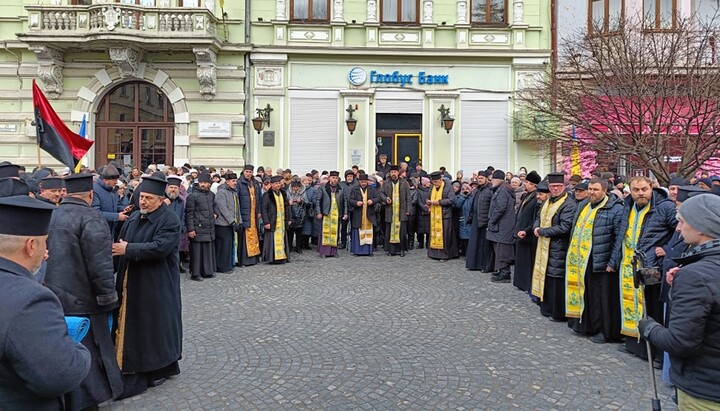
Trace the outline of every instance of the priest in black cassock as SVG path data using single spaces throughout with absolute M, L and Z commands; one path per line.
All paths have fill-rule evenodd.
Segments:
M 259 220 L 261 213 L 261 205 L 262 185 L 253 177 L 254 165 L 245 164 L 242 175 L 238 180 L 237 185 L 241 218 L 241 226 L 238 234 L 237 259 L 239 267 L 256 265 L 261 253 L 260 247 Z
M 452 225 L 452 211 L 455 201 L 455 194 L 451 184 L 444 179 L 441 172 L 432 172 L 430 176 L 433 187 L 430 190 L 430 197 L 426 202 L 430 209 L 430 238 L 428 250 L 428 258 L 445 261 L 457 254 L 457 250 L 450 249 L 454 243 L 452 239 L 454 232 Z
M 112 254 L 120 257 L 116 287 L 121 304 L 114 321 L 115 343 L 118 363 L 123 374 L 124 391 L 120 398 L 127 398 L 144 392 L 147 388 L 161 384 L 166 378 L 180 373 L 178 362 L 182 353 L 182 325 L 180 279 L 178 255 L 180 219 L 163 203 L 167 181 L 153 177 L 146 177 L 143 182 L 139 197 L 140 211 L 132 214 L 121 230 L 119 242 L 112 245 Z
M 382 202 L 385 203 L 385 238 L 384 249 L 388 255 L 396 255 L 405 256 L 405 250 L 407 247 L 407 225 L 408 217 L 411 213 L 412 199 L 408 184 L 405 179 L 400 177 L 399 166 L 391 164 L 388 178 L 382 187 L 379 194 Z
M 373 255 L 373 235 L 374 227 L 377 223 L 375 209 L 374 205 L 382 200 L 374 187 L 369 186 L 369 178 L 367 174 L 360 174 L 358 178 L 359 185 L 353 187 L 349 196 L 349 207 L 351 211 L 351 253 L 355 255 Z
M 278 264 L 288 262 L 290 249 L 288 239 L 287 228 L 292 225 L 292 219 L 291 210 L 287 195 L 282 188 L 283 176 L 274 176 L 270 178 L 271 185 L 271 189 L 263 194 L 262 199 L 262 219 L 265 228 L 263 244 L 263 259 L 268 262 Z
M 491 184 L 489 182 L 490 173 L 485 170 L 478 171 L 478 186 L 475 193 L 472 206 L 467 223 L 470 227 L 470 237 L 466 254 L 466 269 L 471 270 L 478 270 L 484 272 L 491 272 L 494 264 L 492 244 L 486 237 L 490 204 L 493 192 Z
M 513 285 L 522 291 L 529 292 L 531 288 L 531 282 L 537 241 L 533 233 L 533 226 L 539 207 L 537 199 L 537 185 L 542 181 L 541 176 L 534 170 L 527 174 L 524 184 L 525 192 L 521 198 L 521 203 L 517 211 L 516 217 L 515 234 L 517 241 L 515 245 L 515 265 L 513 279 Z

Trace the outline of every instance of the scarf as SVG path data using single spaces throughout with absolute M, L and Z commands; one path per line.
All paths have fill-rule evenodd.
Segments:
M 532 278 L 532 294 L 537 297 L 542 301 L 544 300 L 544 289 L 545 279 L 549 257 L 551 238 L 542 236 L 538 240 Z M 552 226 L 552 219 L 559 209 L 564 203 L 569 194 L 565 193 L 554 202 L 547 200 L 543 203 L 540 213 L 540 228 L 547 228 Z
M 255 188 L 254 183 L 250 181 L 248 189 L 249 189 L 250 199 L 250 226 L 245 230 L 245 238 L 247 253 L 248 257 L 253 257 L 260 254 L 259 241 L 257 222 L 257 205 Z
M 594 220 L 598 211 L 605 206 L 609 199 L 606 195 L 599 205 L 594 207 L 589 203 L 583 208 L 579 215 L 573 232 L 568 251 L 566 262 L 565 294 L 566 298 L 566 316 L 570 318 L 582 318 L 582 314 L 584 310 L 585 274 L 591 253 L 593 236 Z
M 277 209 L 276 218 L 276 227 L 273 234 L 274 246 L 274 261 L 287 259 L 285 251 L 285 204 L 282 194 L 277 192 L 273 192 L 274 197 Z
M 337 247 L 338 238 L 339 214 L 337 203 L 337 194 L 328 189 L 328 191 L 331 201 L 330 213 L 323 218 L 322 246 Z
M 623 257 L 620 268 L 621 282 L 620 292 L 621 300 L 621 333 L 627 336 L 639 338 L 638 323 L 642 318 L 643 310 L 642 299 L 638 297 L 638 290 L 634 286 L 634 275 L 632 262 L 637 244 L 637 242 L 640 236 L 645 217 L 650 208 L 649 204 L 639 211 L 634 204 L 628 218 L 628 226 L 624 236 L 623 247 Z
M 400 229 L 401 225 L 400 218 L 400 186 L 399 182 L 391 182 L 392 192 L 392 216 L 390 237 L 389 241 L 390 243 L 399 244 L 400 242 Z
M 360 188 L 363 203 L 362 207 L 361 226 L 359 230 L 360 246 L 373 244 L 373 226 L 367 216 L 368 207 L 367 200 L 367 189 Z
M 444 249 L 442 207 L 438 204 L 432 204 L 430 207 L 430 248 L 435 249 Z M 442 195 L 446 181 L 443 180 L 440 186 L 432 188 L 430 197 L 431 201 L 439 201 L 442 199 Z

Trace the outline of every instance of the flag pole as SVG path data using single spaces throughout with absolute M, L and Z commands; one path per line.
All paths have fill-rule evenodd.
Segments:
M 36 146 L 37 148 L 37 157 L 38 169 L 42 169 L 41 154 L 41 150 L 39 142 L 38 143 Z

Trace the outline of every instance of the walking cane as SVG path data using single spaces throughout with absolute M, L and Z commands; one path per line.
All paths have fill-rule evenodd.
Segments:
M 642 268 L 638 269 L 638 264 L 637 251 L 635 256 L 633 257 L 632 262 L 634 282 L 634 288 L 639 289 L 641 284 L 642 286 L 640 292 L 642 300 L 643 312 L 643 319 L 647 319 L 647 308 L 645 294 L 645 286 L 655 284 L 655 275 L 645 275 L 644 271 L 649 270 L 658 270 L 655 268 Z M 649 372 L 651 377 L 653 392 L 653 397 L 651 401 L 653 411 L 661 411 L 661 404 L 658 395 L 656 377 L 653 365 L 652 351 L 650 342 L 646 339 L 647 359 L 648 357 Z M 639 252 L 643 258 L 642 252 Z

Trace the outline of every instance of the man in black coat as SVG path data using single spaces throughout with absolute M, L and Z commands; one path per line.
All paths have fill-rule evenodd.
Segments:
M 514 189 L 505 180 L 505 173 L 501 170 L 494 170 L 491 181 L 493 194 L 491 199 L 487 231 L 487 240 L 492 242 L 495 256 L 494 266 L 497 271 L 491 277 L 492 282 L 510 283 L 511 279 L 511 266 L 514 262 L 515 256 L 515 229 L 515 204 L 516 200 Z
M 274 264 L 289 262 L 289 254 L 290 250 L 287 233 L 287 229 L 292 226 L 292 217 L 291 210 L 286 192 L 282 188 L 282 176 L 274 176 L 270 178 L 271 184 L 271 189 L 263 194 L 261 202 L 262 218 L 265 227 L 263 246 L 263 260 Z
M 492 186 L 488 181 L 491 174 L 485 170 L 478 172 L 478 185 L 473 199 L 473 203 L 467 223 L 471 228 L 466 257 L 466 268 L 469 270 L 479 270 L 483 272 L 489 272 L 493 271 L 494 259 L 491 241 L 487 241 L 487 228 L 490 205 L 493 193 Z
M 670 380 L 678 389 L 678 404 L 681 409 L 720 409 L 720 392 L 717 385 L 720 380 L 720 270 L 720 197 L 712 194 L 700 194 L 687 199 L 678 210 L 679 218 L 678 228 L 684 240 L 690 247 L 678 260 L 682 268 L 673 268 L 668 274 L 668 280 L 672 285 L 668 327 L 665 327 L 651 318 L 639 321 L 639 331 L 642 337 L 670 355 Z
M 560 173 L 551 173 L 547 176 L 550 193 L 550 198 L 544 202 L 534 225 L 534 234 L 538 239 L 538 243 L 533 271 L 532 294 L 540 299 L 541 314 L 548 317 L 553 321 L 565 321 L 565 276 L 566 254 L 568 249 L 572 224 L 577 206 L 575 200 L 565 191 L 564 174 Z
M 168 176 L 167 179 L 166 197 L 164 201 L 170 210 L 178 216 L 178 218 L 181 222 L 180 242 L 187 241 L 186 235 L 187 237 L 186 228 L 184 223 L 185 213 L 185 201 L 181 195 L 181 187 L 182 179 L 177 176 Z M 181 273 L 185 273 L 186 269 L 180 261 L 179 268 Z
M 84 346 L 73 341 L 69 336 L 61 305 L 56 296 L 47 288 L 38 283 L 33 276 L 40 268 L 48 252 L 46 242 L 51 215 L 55 207 L 23 195 L 0 198 L 0 285 L 0 375 L 0 410 L 64 410 L 62 396 L 80 385 L 87 374 L 91 363 L 90 354 Z
M 378 155 L 378 163 L 376 164 L 375 171 L 379 173 L 380 176 L 384 179 L 386 179 L 390 171 L 390 167 L 391 165 L 387 160 L 387 154 L 382 153 Z
M 116 287 L 121 303 L 114 322 L 116 348 L 118 363 L 123 374 L 124 391 L 120 398 L 125 398 L 142 393 L 149 387 L 160 384 L 166 378 L 180 373 L 178 362 L 182 353 L 182 326 L 180 276 L 178 268 L 178 253 L 180 222 L 177 217 L 163 202 L 167 182 L 152 176 L 144 179 L 139 199 L 140 211 L 131 216 L 121 230 L 119 242 L 112 245 L 113 256 L 120 256 Z
M 344 181 L 340 182 L 339 184 L 343 190 L 343 192 L 346 197 L 346 201 L 348 201 L 350 193 L 353 187 L 357 186 L 357 182 L 353 170 L 349 169 L 344 172 Z M 350 207 L 348 210 L 348 220 L 342 220 L 340 238 L 341 236 L 340 242 L 339 249 L 344 249 L 347 247 L 348 235 L 348 227 L 349 223 L 352 218 L 352 210 Z
M 587 184 L 588 198 L 579 203 L 573 223 L 573 229 L 567 257 L 566 290 L 566 315 L 568 319 L 568 326 L 575 332 L 592 336 L 590 340 L 596 343 L 615 342 L 620 340 L 620 325 L 621 317 L 620 306 L 619 271 L 621 250 L 626 226 L 625 202 L 612 194 L 608 195 L 608 181 L 593 177 Z
M 259 228 L 258 224 L 261 214 L 261 205 L 262 185 L 253 177 L 253 165 L 244 165 L 243 173 L 237 184 L 241 218 L 241 225 L 238 235 L 237 258 L 238 262 L 237 266 L 251 266 L 257 264 L 261 252 L 260 247 Z
M 360 174 L 359 179 L 359 185 L 352 188 L 349 197 L 349 206 L 351 218 L 351 247 L 350 251 L 355 255 L 373 255 L 373 237 L 374 227 L 377 223 L 375 209 L 374 205 L 382 201 L 374 187 L 369 187 L 369 178 L 367 174 Z
M 425 202 L 430 208 L 430 240 L 428 250 L 428 257 L 435 260 L 446 261 L 457 254 L 457 250 L 452 249 L 453 244 L 452 237 L 454 233 L 452 226 L 452 211 L 455 201 L 455 194 L 451 184 L 447 181 L 443 179 L 441 172 L 437 171 L 432 173 L 430 176 L 433 186 L 430 191 L 430 198 Z
M 537 198 L 537 186 L 541 181 L 541 176 L 534 170 L 526 175 L 524 184 L 525 192 L 521 198 L 521 202 L 516 213 L 515 235 L 517 239 L 515 246 L 515 263 L 513 281 L 513 285 L 522 291 L 529 292 L 531 288 L 531 282 L 537 242 L 533 232 L 534 224 L 537 214 L 539 208 Z
M 210 189 L 212 179 L 208 173 L 204 172 L 198 176 L 198 186 L 187 198 L 185 213 L 185 223 L 190 241 L 191 264 L 190 271 L 192 280 L 201 282 L 203 278 L 213 278 L 216 267 L 215 254 L 215 195 Z
M 99 214 L 92 211 L 93 179 L 91 174 L 75 174 L 65 178 L 67 195 L 52 216 L 48 240 L 49 255 L 45 283 L 59 298 L 66 316 L 87 317 L 90 321 L 90 328 L 82 343 L 92 355 L 92 366 L 81 386 L 66 395 L 66 406 L 70 409 L 83 409 L 90 408 L 120 395 L 123 389 L 122 377 L 117 362 L 112 338 L 108 325 L 108 317 L 118 305 L 111 249 L 112 239 L 107 223 Z
M 407 246 L 407 225 L 408 217 L 411 213 L 412 199 L 408 184 L 405 179 L 400 177 L 399 167 L 395 165 L 391 165 L 389 173 L 390 178 L 386 179 L 379 193 L 381 201 L 384 205 L 386 226 L 385 227 L 385 240 L 384 249 L 388 255 L 399 255 L 404 257 Z

